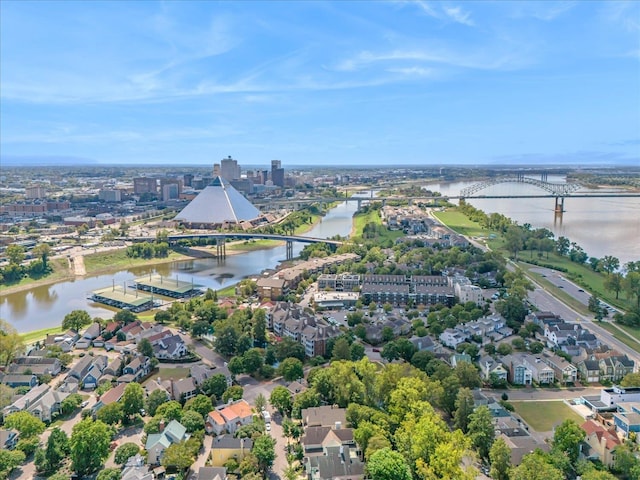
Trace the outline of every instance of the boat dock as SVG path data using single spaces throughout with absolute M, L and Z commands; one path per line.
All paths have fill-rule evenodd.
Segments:
M 96 302 L 117 308 L 129 310 L 136 313 L 148 310 L 154 308 L 154 301 L 152 295 L 141 294 L 137 289 L 128 289 L 114 285 L 114 286 L 96 290 L 90 295 L 90 299 Z
M 166 277 L 156 274 L 134 279 L 134 287 L 139 290 L 176 299 L 188 298 L 201 295 L 203 293 L 199 285 L 193 283 L 180 280 L 176 277 L 175 279 Z

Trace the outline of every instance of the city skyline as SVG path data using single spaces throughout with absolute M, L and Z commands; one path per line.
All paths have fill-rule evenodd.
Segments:
M 640 165 L 640 20 L 640 4 L 632 2 L 221 2 L 8 2 L 3 3 L 0 50 L 0 160 L 4 163 L 63 163 L 72 159 L 93 164 L 212 164 L 229 155 L 244 165 L 267 164 L 276 157 L 286 165 L 352 165 L 533 164 Z

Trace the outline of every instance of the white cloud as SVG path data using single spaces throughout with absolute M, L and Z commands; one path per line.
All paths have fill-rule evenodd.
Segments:
M 425 77 L 434 75 L 434 70 L 420 67 L 415 67 L 393 68 L 388 68 L 387 71 L 391 73 L 396 73 L 400 74 L 404 76 L 413 77 Z
M 410 3 L 418 6 L 421 12 L 433 18 L 445 21 L 451 21 L 468 26 L 474 26 L 475 24 L 471 17 L 471 12 L 463 10 L 460 6 L 450 6 L 449 4 L 429 2 L 425 0 L 416 0 Z
M 469 26 L 474 26 L 474 21 L 470 18 L 471 14 L 467 11 L 463 11 L 460 7 L 448 7 L 444 6 L 443 9 L 446 15 L 453 20 L 458 23 Z

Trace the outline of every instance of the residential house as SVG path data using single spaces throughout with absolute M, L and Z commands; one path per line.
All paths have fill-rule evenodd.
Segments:
M 95 339 L 100 336 L 101 331 L 101 327 L 99 323 L 95 322 L 88 327 L 76 343 L 76 348 L 81 349 L 85 349 L 90 347 Z
M 27 410 L 30 407 L 36 404 L 51 388 L 48 384 L 42 384 L 33 388 L 24 395 L 17 398 L 14 402 L 3 409 L 3 413 L 5 416 L 15 412 Z
M 149 466 L 145 465 L 145 460 L 143 456 L 138 453 L 134 456 L 129 458 L 123 466 L 123 469 L 120 476 L 120 480 L 153 480 L 156 478 L 152 471 L 150 471 Z
M 614 382 L 618 382 L 629 373 L 633 373 L 635 364 L 633 360 L 631 360 L 625 355 L 613 355 L 606 358 L 601 358 L 599 362 L 600 372 L 600 379 Z
M 196 396 L 198 391 L 193 379 L 194 378 L 188 377 L 189 378 L 181 379 L 176 381 L 172 379 L 167 381 L 162 382 L 162 386 L 170 393 L 172 399 L 177 401 L 184 402 Z
M 253 422 L 253 412 L 250 406 L 246 400 L 240 399 L 219 410 L 219 412 L 225 421 L 225 428 L 230 434 L 234 434 L 240 426 L 249 424 Z
M 531 355 L 522 355 L 521 358 L 525 366 L 531 371 L 533 380 L 539 384 L 550 384 L 554 383 L 555 377 L 555 371 L 539 357 Z
M 116 357 L 109 363 L 103 372 L 103 374 L 107 375 L 111 375 L 113 377 L 117 377 L 121 375 L 123 362 L 120 357 Z
M 187 355 L 187 348 L 180 335 L 173 335 L 173 336 L 160 339 L 153 346 L 154 356 L 159 359 L 178 359 Z
M 190 367 L 190 375 L 193 379 L 196 386 L 200 387 L 204 382 L 206 380 L 218 372 L 214 369 L 203 364 L 198 364 Z
M 260 299 L 265 299 L 276 300 L 285 295 L 287 291 L 286 282 L 285 278 L 259 278 L 256 283 L 257 287 L 257 292 Z
M 227 471 L 225 467 L 200 467 L 197 476 L 197 480 L 227 480 Z
M 14 359 L 8 368 L 8 373 L 15 374 L 26 374 L 45 375 L 57 376 L 61 371 L 62 365 L 59 359 L 46 357 L 34 356 L 22 356 Z
M 586 432 L 585 443 L 589 446 L 583 450 L 583 455 L 588 458 L 592 459 L 596 459 L 608 466 L 612 466 L 614 459 L 614 449 L 622 443 L 615 432 L 615 430 L 610 430 L 606 428 L 601 424 L 591 419 L 581 425 L 581 428 Z
M 569 383 L 576 383 L 578 370 L 574 365 L 558 355 L 549 353 L 545 353 L 540 357 L 542 361 L 551 367 L 554 372 L 556 380 L 564 384 Z
M 344 446 L 356 449 L 356 445 L 352 428 L 343 428 L 340 422 L 336 422 L 335 426 L 322 426 L 306 427 L 300 442 L 304 450 L 305 456 L 310 456 L 319 454 L 329 447 L 337 447 Z
M 250 438 L 236 438 L 231 435 L 221 435 L 214 437 L 212 440 L 211 453 L 211 464 L 219 468 L 231 459 L 235 459 L 239 464 L 246 455 L 250 453 L 253 446 L 253 440 Z
M 577 365 L 578 370 L 580 374 L 582 380 L 590 383 L 593 382 L 600 382 L 600 365 L 598 360 L 592 357 L 588 358 L 588 359 L 580 361 Z
M 328 447 L 324 449 L 322 455 L 313 456 L 305 458 L 305 466 L 308 477 L 312 480 L 356 480 L 364 478 L 364 469 L 365 465 L 360 458 L 360 456 L 355 448 L 342 446 L 338 447 Z
M 205 428 L 206 432 L 210 434 L 221 435 L 225 431 L 226 427 L 226 423 L 225 419 L 218 410 L 214 410 L 208 413 L 205 423 Z
M 451 354 L 449 361 L 452 367 L 455 368 L 458 364 L 462 362 L 466 362 L 472 365 L 472 361 L 471 356 L 465 353 L 457 353 L 452 355 Z
M 25 386 L 31 388 L 35 387 L 39 383 L 35 374 L 28 375 L 12 374 L 2 375 L 0 372 L 0 383 L 12 388 L 21 387 Z
M 57 390 L 49 389 L 45 394 L 30 406 L 26 410 L 44 422 L 50 422 L 58 415 L 62 412 L 61 405 L 64 400 L 70 395 L 70 393 Z
M 459 331 L 452 328 L 448 328 L 440 334 L 439 339 L 442 344 L 450 348 L 455 349 L 459 344 L 464 342 L 465 338 L 463 334 Z
M 19 436 L 19 431 L 12 429 L 0 429 L 0 450 L 4 449 L 5 450 L 13 450 L 16 446 L 18 442 Z
M 335 427 L 336 424 L 342 425 L 346 425 L 346 409 L 331 405 L 327 405 L 328 406 L 312 407 L 301 410 L 301 415 L 303 426 L 307 427 L 322 426 Z
M 504 366 L 499 362 L 489 356 L 483 356 L 479 361 L 482 376 L 485 380 L 489 380 L 493 377 L 506 382 L 508 379 L 508 373 Z
M 640 431 L 640 402 L 629 402 L 625 403 L 619 403 L 617 412 L 613 414 L 615 429 L 628 437 L 631 432 L 633 432 L 637 435 Z
M 508 373 L 507 380 L 514 385 L 531 385 L 533 380 L 533 375 L 532 370 L 528 367 L 526 363 L 518 353 L 513 355 L 506 355 L 501 359 L 506 368 Z
M 127 385 L 123 383 L 117 385 L 101 395 L 98 399 L 96 403 L 92 408 L 93 413 L 97 412 L 100 408 L 118 401 L 123 397 L 124 391 Z
M 152 465 L 159 464 L 165 451 L 170 445 L 187 440 L 191 436 L 186 432 L 186 428 L 176 420 L 173 420 L 165 426 L 161 425 L 161 429 L 160 433 L 154 434 L 148 434 L 145 448 L 147 452 L 147 462 Z
M 151 363 L 149 358 L 143 355 L 137 355 L 130 363 L 123 367 L 122 371 L 123 375 L 131 375 L 133 379 L 132 381 L 138 381 L 147 375 L 148 375 L 151 368 Z
M 151 395 L 154 391 L 159 390 L 163 391 L 165 393 L 167 400 L 171 400 L 171 395 L 165 386 L 163 386 L 159 378 L 157 380 L 151 379 L 145 382 L 144 388 L 147 396 Z

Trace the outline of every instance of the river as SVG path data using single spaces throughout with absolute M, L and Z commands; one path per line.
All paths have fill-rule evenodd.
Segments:
M 75 309 L 85 309 L 93 317 L 111 318 L 115 311 L 87 300 L 87 296 L 94 290 L 108 286 L 114 282 L 118 285 L 129 284 L 135 278 L 156 272 L 166 277 L 189 281 L 216 290 L 234 284 L 247 277 L 256 275 L 266 269 L 273 269 L 286 258 L 285 245 L 277 247 L 230 255 L 219 262 L 216 258 L 181 261 L 146 267 L 140 266 L 112 274 L 84 277 L 51 285 L 34 287 L 30 290 L 10 294 L 0 298 L 0 317 L 6 320 L 20 332 L 25 332 L 58 326 L 66 314 Z M 352 217 L 357 208 L 356 202 L 343 202 L 329 211 L 305 236 L 327 238 L 337 235 L 348 237 L 352 227 Z M 301 243 L 294 243 L 294 255 L 299 254 L 303 247 Z
M 498 199 L 475 198 L 466 200 L 475 207 L 487 213 L 500 213 L 522 224 L 529 223 L 535 228 L 547 228 L 553 232 L 556 237 L 565 236 L 582 247 L 591 256 L 601 258 L 606 255 L 618 257 L 621 263 L 640 260 L 640 198 L 575 198 L 567 197 L 565 201 L 565 211 L 560 222 L 554 220 L 554 198 Z M 477 195 L 539 195 L 547 193 L 532 185 L 511 183 L 494 185 L 481 191 Z M 427 189 L 440 192 L 444 195 L 459 195 L 460 190 L 478 182 L 454 182 L 426 185 Z M 548 182 L 559 183 L 566 181 L 565 177 L 549 176 Z M 589 193 L 598 191 L 582 188 L 577 193 Z

